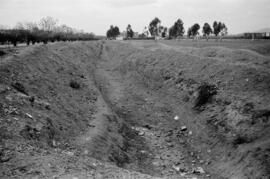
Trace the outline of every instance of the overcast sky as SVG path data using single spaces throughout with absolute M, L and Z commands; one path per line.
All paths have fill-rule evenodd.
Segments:
M 26 22 L 33 21 L 38 22 L 42 17 L 51 16 L 59 20 L 60 24 L 66 24 L 78 29 L 82 29 L 87 32 L 93 32 L 98 35 L 104 35 L 110 25 L 117 25 L 122 32 L 126 27 L 130 23 L 134 31 L 142 32 L 144 26 L 147 26 L 154 17 L 158 17 L 162 21 L 162 25 L 169 27 L 179 18 L 183 20 L 186 31 L 193 23 L 198 23 L 202 26 L 207 21 L 211 26 L 214 20 L 225 22 L 228 28 L 229 34 L 234 34 L 249 31 L 255 31 L 266 27 L 270 27 L 270 0 L 0 0 L 0 24 L 12 27 L 18 22 Z

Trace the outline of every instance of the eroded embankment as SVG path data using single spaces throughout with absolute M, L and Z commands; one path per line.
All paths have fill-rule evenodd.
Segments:
M 125 43 L 107 43 L 106 52 L 111 60 L 118 64 L 114 69 L 121 72 L 125 79 L 139 84 L 153 93 L 159 94 L 168 101 L 169 114 L 163 118 L 172 119 L 174 115 L 178 115 L 180 119 L 176 126 L 186 125 L 192 132 L 192 138 L 188 145 L 194 151 L 205 160 L 210 159 L 210 163 L 207 167 L 210 171 L 224 177 L 234 177 L 243 178 L 248 177 L 255 178 L 269 175 L 269 105 L 270 74 L 269 73 L 269 58 L 249 51 L 241 50 L 232 50 L 224 48 L 205 48 L 199 49 L 193 48 L 192 50 L 183 48 L 176 49 L 157 43 L 149 44 L 143 50 L 137 42 Z
M 96 66 L 96 61 L 98 61 L 102 52 L 102 43 L 98 42 L 83 43 L 79 42 L 77 43 L 61 43 L 32 47 L 22 50 L 19 54 L 8 56 L 1 59 L 0 74 L 0 126 L 1 130 L 0 149 L 0 176 L 4 178 L 13 177 L 21 177 L 26 178 L 37 177 L 41 178 L 64 177 L 72 177 L 72 173 L 79 173 L 82 178 L 99 175 L 103 175 L 109 177 L 120 176 L 133 176 L 131 172 L 125 172 L 119 169 L 115 168 L 116 171 L 108 173 L 104 170 L 112 170 L 112 167 L 106 167 L 94 160 L 94 158 L 106 162 L 112 162 L 119 166 L 129 161 L 125 153 L 127 143 L 127 139 L 132 138 L 133 134 L 129 127 L 123 124 L 122 120 L 114 110 L 101 91 L 95 86 L 99 83 L 93 77 Z M 144 174 L 143 177 L 149 177 Z
M 0 151 L 0 176 L 4 178 L 10 177 L 69 178 L 75 177 L 84 178 L 98 177 L 111 178 L 149 178 L 156 176 L 167 178 L 191 177 L 234 178 L 257 178 L 269 175 L 269 110 L 270 90 L 269 58 L 249 51 L 220 48 L 192 48 L 172 47 L 163 43 L 119 42 L 95 42 L 59 43 L 28 48 L 13 56 L 1 59 L 0 74 L 0 126 L 1 130 Z M 118 168 L 112 164 L 128 169 Z

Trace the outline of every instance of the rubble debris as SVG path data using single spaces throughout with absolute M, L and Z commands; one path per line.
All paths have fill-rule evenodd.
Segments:
M 143 136 L 145 133 L 142 131 L 141 130 L 138 134 L 139 136 Z
M 185 126 L 181 126 L 181 130 L 180 128 L 181 131 L 186 131 L 187 129 L 187 127 Z
M 28 118 L 33 119 L 33 116 L 28 113 L 25 114 Z
M 10 85 L 18 91 L 26 95 L 28 95 L 28 93 L 27 93 L 25 88 L 24 85 L 18 82 L 16 82 Z
M 180 166 L 173 165 L 172 167 L 175 171 L 179 172 L 181 168 Z
M 149 130 L 153 128 L 153 127 L 147 124 L 143 126 L 145 128 Z
M 197 167 L 195 168 L 194 168 L 192 173 L 199 174 L 205 174 L 206 173 L 202 167 Z

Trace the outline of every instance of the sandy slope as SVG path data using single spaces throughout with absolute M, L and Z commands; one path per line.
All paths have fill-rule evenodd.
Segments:
M 252 51 L 250 47 L 237 50 L 223 47 L 214 47 L 183 45 L 168 41 L 159 42 L 147 41 L 128 41 L 122 42 L 101 41 L 93 42 L 58 43 L 26 48 L 14 55 L 8 55 L 1 58 L 0 73 L 0 138 L 0 177 L 45 178 L 150 178 L 155 177 L 172 178 L 191 177 L 234 178 L 257 178 L 269 176 L 269 155 L 270 143 L 269 139 L 270 93 L 270 58 L 258 50 Z M 215 91 L 202 104 L 195 106 L 204 93 L 200 93 L 203 86 Z M 179 116 L 179 120 L 174 120 L 175 115 Z M 184 125 L 188 129 L 181 129 Z M 225 46 L 230 46 L 226 41 Z

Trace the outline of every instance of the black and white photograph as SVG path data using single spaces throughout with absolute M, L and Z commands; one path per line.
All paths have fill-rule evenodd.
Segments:
M 0 0 L 0 179 L 270 179 L 270 0 Z

